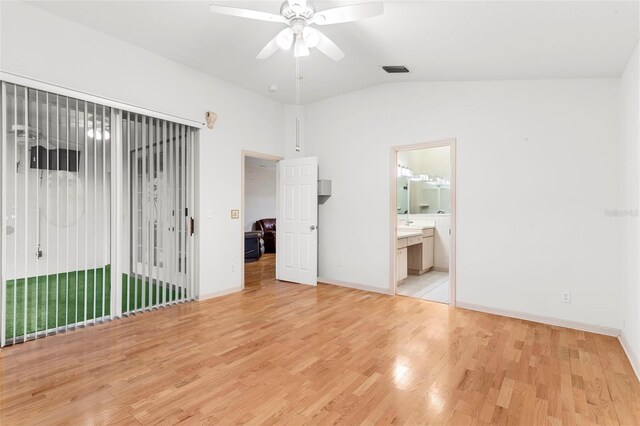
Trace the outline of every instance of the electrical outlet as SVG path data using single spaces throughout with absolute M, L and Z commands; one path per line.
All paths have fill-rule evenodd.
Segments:
M 236 264 L 232 263 L 230 268 L 231 270 L 231 272 L 235 272 L 235 265 Z
M 562 292 L 561 295 L 560 301 L 563 303 L 571 304 L 571 292 L 567 291 L 564 292 Z
M 212 210 L 207 210 L 207 218 L 213 218 L 213 214 Z

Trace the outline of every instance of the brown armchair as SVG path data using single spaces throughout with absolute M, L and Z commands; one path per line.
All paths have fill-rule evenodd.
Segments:
M 254 225 L 254 229 L 263 232 L 263 236 L 265 249 L 265 252 L 270 253 L 276 253 L 276 218 L 267 218 L 256 221 Z

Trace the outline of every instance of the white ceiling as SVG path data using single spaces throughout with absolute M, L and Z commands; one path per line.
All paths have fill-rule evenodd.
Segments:
M 639 38 L 639 2 L 589 1 L 471 1 L 385 1 L 385 14 L 360 22 L 321 27 L 323 31 L 344 50 L 346 56 L 341 62 L 334 62 L 317 51 L 301 61 L 301 102 L 306 103 L 386 82 L 450 80 L 594 78 L 620 76 Z M 281 29 L 283 25 L 212 14 L 207 10 L 210 3 L 230 5 L 278 13 L 280 2 L 210 1 L 76 1 L 37 1 L 32 4 L 189 66 L 284 103 L 295 103 L 295 63 L 290 52 L 278 52 L 268 60 L 262 61 L 255 58 L 260 49 Z M 404 75 L 388 75 L 381 70 L 380 65 L 406 65 L 412 72 Z M 314 3 L 319 11 L 343 3 L 319 1 Z M 268 83 L 278 84 L 278 92 L 269 93 Z

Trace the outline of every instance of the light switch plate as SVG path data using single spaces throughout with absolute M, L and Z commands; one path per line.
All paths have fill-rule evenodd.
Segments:
M 238 209 L 235 209 L 231 210 L 231 219 L 239 219 L 239 211 Z

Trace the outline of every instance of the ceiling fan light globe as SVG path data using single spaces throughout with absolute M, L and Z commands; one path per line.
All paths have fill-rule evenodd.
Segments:
M 320 36 L 316 30 L 310 27 L 305 27 L 303 31 L 303 35 L 304 41 L 307 47 L 311 48 L 315 48 L 318 44 L 320 40 Z
M 276 38 L 276 42 L 281 49 L 284 50 L 289 50 L 291 47 L 293 43 L 293 33 L 290 31 L 282 31 Z
M 296 39 L 295 43 L 294 52 L 294 57 L 297 57 L 296 58 L 309 56 L 310 53 L 308 48 L 302 37 L 298 36 Z

